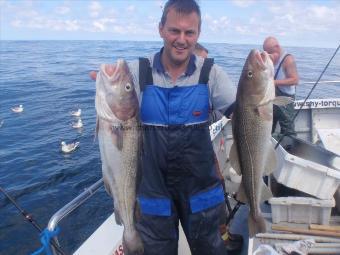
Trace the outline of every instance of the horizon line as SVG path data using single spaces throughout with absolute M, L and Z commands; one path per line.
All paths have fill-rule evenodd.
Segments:
M 1 39 L 0 37 L 0 42 L 3 41 L 3 42 L 8 41 L 107 41 L 128 42 L 146 42 L 161 43 L 164 41 L 160 40 L 141 40 L 137 39 L 131 40 L 125 39 L 119 40 L 121 39 Z M 217 44 L 238 45 L 252 45 L 261 46 L 261 44 L 240 43 L 220 42 L 213 42 L 199 41 L 199 43 L 206 44 Z M 310 48 L 331 49 L 335 49 L 336 47 L 333 48 L 328 46 L 306 46 L 288 45 L 284 45 L 284 47 L 305 48 Z

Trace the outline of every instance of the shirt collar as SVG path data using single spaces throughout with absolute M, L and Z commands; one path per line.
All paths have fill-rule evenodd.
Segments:
M 161 55 L 163 52 L 164 47 L 162 47 L 160 51 L 155 54 L 153 62 L 153 68 L 157 70 L 157 72 L 165 73 L 165 69 L 161 61 Z M 190 57 L 186 72 L 185 71 L 185 75 L 189 76 L 193 74 L 196 69 L 196 57 L 193 53 Z

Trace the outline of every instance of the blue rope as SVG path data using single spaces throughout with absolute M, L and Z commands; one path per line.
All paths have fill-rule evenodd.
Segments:
M 51 250 L 50 243 L 51 239 L 59 234 L 60 230 L 60 228 L 58 227 L 53 231 L 49 231 L 47 228 L 43 230 L 40 234 L 40 241 L 42 245 L 42 247 L 37 250 L 30 255 L 38 255 L 43 253 L 44 251 L 46 255 L 53 255 L 52 251 Z

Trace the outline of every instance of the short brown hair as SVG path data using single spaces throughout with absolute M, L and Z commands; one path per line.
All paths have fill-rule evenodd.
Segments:
M 161 19 L 161 23 L 163 27 L 164 26 L 166 22 L 167 15 L 170 9 L 174 8 L 176 12 L 180 13 L 189 14 L 193 12 L 197 13 L 197 14 L 199 18 L 199 32 L 201 28 L 201 13 L 200 8 L 196 1 L 194 0 L 168 0 L 165 5 Z

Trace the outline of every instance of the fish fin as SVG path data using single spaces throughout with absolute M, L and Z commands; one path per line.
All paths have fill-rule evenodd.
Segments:
M 242 181 L 237 192 L 236 199 L 241 202 L 244 203 L 248 203 L 248 198 L 247 198 L 243 183 L 243 181 Z
M 114 136 L 113 138 L 112 136 L 113 142 L 115 145 L 116 143 L 116 147 L 121 151 L 123 147 L 123 132 L 124 132 L 122 127 L 118 126 L 120 127 L 112 127 L 112 133 Z
M 122 221 L 119 209 L 118 204 L 115 199 L 114 204 L 114 211 L 116 224 L 121 225 L 122 225 Z
M 125 228 L 123 234 L 123 246 L 124 254 L 127 254 L 140 255 L 144 254 L 144 248 L 143 243 L 138 232 L 137 233 L 136 229 L 133 229 L 129 231 Z
M 276 96 L 272 102 L 274 102 L 272 103 L 278 106 L 283 106 L 288 104 L 293 103 L 293 102 L 292 98 L 284 96 L 277 96 L 277 98 Z
M 122 224 L 121 218 L 118 210 L 116 208 L 114 211 L 115 216 L 115 220 L 116 224 L 121 226 Z
M 266 105 L 259 105 L 261 106 L 257 106 L 256 109 L 257 114 L 259 115 L 261 119 L 265 120 L 270 121 L 273 119 L 273 111 L 269 109 Z
M 273 197 L 272 193 L 269 188 L 263 181 L 262 179 L 262 187 L 261 198 L 261 202 L 263 202 L 267 200 L 268 200 Z
M 269 153 L 268 151 L 267 161 L 265 165 L 265 172 L 264 170 L 265 175 L 269 175 L 273 172 L 277 165 L 277 158 L 276 153 L 273 147 L 272 148 L 272 144 L 270 144 Z
M 248 220 L 249 236 L 250 237 L 252 237 L 258 233 L 265 233 L 266 231 L 266 224 L 264 219 L 262 215 L 261 214 L 256 217 L 252 216 L 254 215 L 249 214 Z
M 261 102 L 257 105 L 255 106 L 257 107 L 266 106 L 274 101 L 272 100 L 266 100 L 268 101 Z
M 94 142 L 98 136 L 99 128 L 99 119 L 97 115 L 96 120 L 96 125 L 95 129 Z
M 112 197 L 113 197 L 113 194 L 111 190 L 110 185 L 106 179 L 107 178 L 103 178 L 104 186 L 107 193 Z
M 242 175 L 240 166 L 239 161 L 239 159 L 236 145 L 234 142 L 231 147 L 229 155 L 229 159 L 231 166 L 236 172 L 238 175 Z

